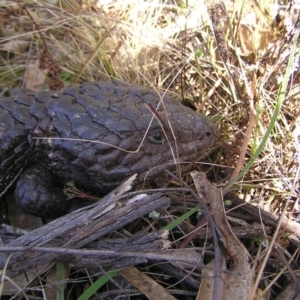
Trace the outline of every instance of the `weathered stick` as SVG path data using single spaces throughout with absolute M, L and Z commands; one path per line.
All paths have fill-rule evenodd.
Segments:
M 8 244 L 7 247 L 20 246 L 24 246 L 28 248 L 28 252 L 14 252 L 9 260 L 7 276 L 15 276 L 25 271 L 50 262 L 60 257 L 59 253 L 33 253 L 29 250 L 33 247 L 56 247 L 70 249 L 78 249 L 107 234 L 124 226 L 128 223 L 156 209 L 166 209 L 170 204 L 169 199 L 160 193 L 148 194 L 141 194 L 130 199 L 123 200 L 124 196 L 121 196 L 132 187 L 130 185 L 134 178 L 131 178 L 92 206 L 85 207 L 53 221 L 27 234 Z M 0 268 L 3 268 L 9 255 L 3 252 L 0 256 Z

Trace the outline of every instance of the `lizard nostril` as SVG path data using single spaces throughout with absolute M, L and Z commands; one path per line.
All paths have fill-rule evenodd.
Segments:
M 209 131 L 207 131 L 205 135 L 206 138 L 210 138 L 212 135 L 213 134 Z

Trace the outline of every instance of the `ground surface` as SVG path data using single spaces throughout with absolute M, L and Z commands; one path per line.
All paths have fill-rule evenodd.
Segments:
M 24 87 L 37 91 L 85 81 L 113 78 L 134 82 L 169 92 L 177 99 L 209 116 L 220 129 L 222 147 L 207 160 L 210 167 L 204 167 L 208 177 L 223 193 L 226 206 L 231 212 L 230 225 L 249 253 L 254 267 L 253 294 L 264 299 L 288 299 L 280 292 L 287 291 L 287 287 L 295 292 L 294 282 L 299 282 L 298 230 L 292 225 L 299 222 L 299 155 L 300 149 L 299 92 L 299 32 L 296 25 L 299 7 L 287 2 L 282 11 L 269 1 L 175 1 L 143 0 L 117 1 L 86 1 L 63 0 L 53 1 L 20 1 L 2 1 L 0 5 L 1 38 L 0 43 L 0 85 L 2 94 L 15 87 Z M 197 294 L 201 278 L 202 266 L 191 270 L 190 265 L 166 264 L 160 267 L 156 260 L 149 260 L 139 265 L 138 277 L 147 274 L 143 282 L 134 282 L 125 271 L 100 287 L 94 284 L 107 269 L 98 266 L 95 276 L 89 277 L 90 273 L 67 268 L 60 279 L 48 276 L 30 283 L 45 293 L 56 292 L 57 286 L 64 290 L 66 299 L 74 299 L 90 286 L 97 288 L 96 299 L 135 298 L 147 293 L 141 288 L 146 282 L 153 285 L 151 291 L 162 288 L 178 299 L 205 299 Z M 183 199 L 181 195 L 171 196 L 171 206 L 156 219 L 145 215 L 107 235 L 111 238 L 122 237 L 127 238 L 136 233 L 155 232 L 196 207 L 196 200 L 190 194 Z M 196 252 L 206 265 L 213 259 L 213 238 L 207 230 L 201 229 L 192 241 L 188 241 L 184 247 Z M 182 221 L 178 226 L 173 224 L 169 238 L 173 249 L 178 249 L 189 233 L 202 222 L 193 214 L 189 220 Z M 279 231 L 275 230 L 279 220 L 263 225 L 267 217 L 257 211 L 251 214 L 247 207 L 244 212 L 234 207 L 241 200 L 278 216 L 290 218 Z M 69 281 L 67 286 L 56 283 Z M 193 185 L 190 177 L 186 184 Z M 178 278 L 179 268 L 183 273 Z M 14 279 L 19 286 L 24 284 Z M 45 289 L 54 284 L 54 289 Z

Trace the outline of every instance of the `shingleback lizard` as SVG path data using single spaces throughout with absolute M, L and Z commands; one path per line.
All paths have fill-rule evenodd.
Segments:
M 62 187 L 65 182 L 72 180 L 77 187 L 102 194 L 111 190 L 133 174 L 138 173 L 138 180 L 142 181 L 145 177 L 152 179 L 163 173 L 165 169 L 175 170 L 175 158 L 179 157 L 181 162 L 197 159 L 210 151 L 217 142 L 217 129 L 207 117 L 191 110 L 168 96 L 163 96 L 163 103 L 159 103 L 163 95 L 145 87 L 114 80 L 110 81 L 86 82 L 81 85 L 64 88 L 61 92 L 41 92 L 37 93 L 22 89 L 13 90 L 8 97 L 0 96 L 0 196 L 5 194 L 8 189 L 14 187 L 16 203 L 26 212 L 40 217 L 56 217 L 66 213 L 70 205 L 63 193 Z

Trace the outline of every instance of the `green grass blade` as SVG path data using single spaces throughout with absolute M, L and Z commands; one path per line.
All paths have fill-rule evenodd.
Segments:
M 265 134 L 262 139 L 262 140 L 253 156 L 249 160 L 249 161 L 242 171 L 238 174 L 236 178 L 230 182 L 225 186 L 224 190 L 229 190 L 230 186 L 231 186 L 238 180 L 244 176 L 246 172 L 250 169 L 262 151 L 274 127 L 280 112 L 285 97 L 289 79 L 292 73 L 292 68 L 295 56 L 297 46 L 297 42 L 299 35 L 299 29 L 297 29 L 293 39 L 293 44 L 289 58 L 287 69 L 281 86 L 278 93 L 277 101 L 272 118 Z
M 62 261 L 57 261 L 56 264 L 56 275 L 58 284 L 57 285 L 57 300 L 64 300 L 64 291 L 65 281 L 66 281 L 64 269 L 65 269 L 65 263 Z
M 119 269 L 111 268 L 107 273 L 103 275 L 90 286 L 78 299 L 79 300 L 86 300 L 90 298 L 92 296 L 102 287 L 109 281 L 111 277 L 115 276 L 119 273 Z
M 193 214 L 197 212 L 199 210 L 199 206 L 196 206 L 196 207 L 192 209 L 180 217 L 173 221 L 162 229 L 163 230 L 171 230 L 177 226 L 182 222 L 187 219 Z

